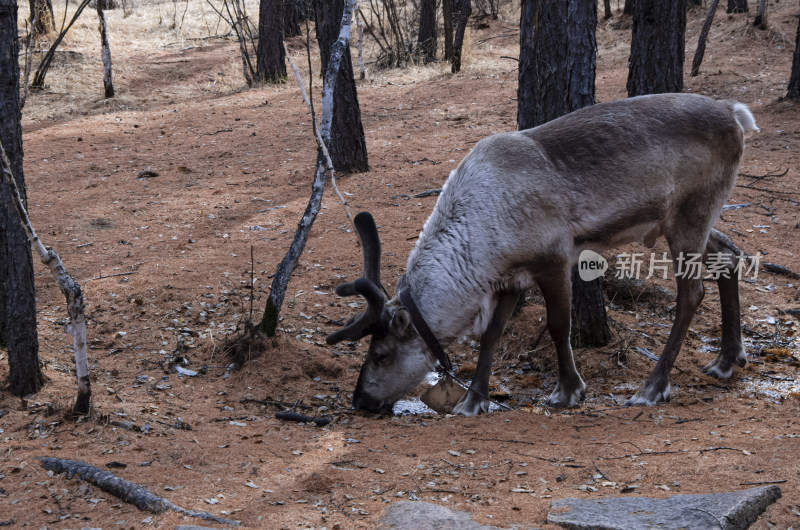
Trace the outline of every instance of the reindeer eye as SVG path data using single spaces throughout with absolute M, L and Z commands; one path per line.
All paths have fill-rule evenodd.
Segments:
M 373 347 L 370 353 L 370 357 L 373 362 L 377 364 L 384 364 L 388 362 L 391 358 L 391 353 L 390 349 L 383 347 Z

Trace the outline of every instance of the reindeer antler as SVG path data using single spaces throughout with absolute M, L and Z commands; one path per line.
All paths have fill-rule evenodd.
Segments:
M 344 340 L 357 340 L 367 335 L 384 333 L 387 326 L 382 321 L 383 308 L 386 300 L 381 288 L 380 277 L 380 262 L 381 248 L 379 236 L 375 222 L 370 212 L 361 212 L 355 217 L 354 222 L 357 233 L 361 242 L 363 254 L 363 277 L 359 278 L 353 282 L 344 283 L 337 286 L 336 293 L 341 296 L 361 295 L 367 300 L 367 307 L 364 311 L 349 320 L 343 329 L 333 333 L 326 337 L 326 342 L 332 345 Z

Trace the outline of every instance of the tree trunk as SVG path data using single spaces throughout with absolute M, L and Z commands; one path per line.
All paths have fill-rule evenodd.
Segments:
M 610 19 L 612 16 L 611 0 L 604 0 L 604 19 Z
M 747 0 L 728 0 L 727 9 L 727 13 L 742 13 L 750 11 L 747 4 Z
M 753 22 L 753 26 L 759 29 L 763 30 L 767 29 L 767 0 L 758 0 L 757 5 L 757 11 Z
M 55 30 L 55 23 L 52 3 L 51 0 L 29 0 L 30 12 L 30 21 L 32 24 L 35 19 L 35 34 L 40 36 Z
M 114 97 L 114 92 L 112 76 L 112 67 L 110 47 L 107 35 L 107 30 L 103 10 L 104 1 L 98 0 L 96 4 L 96 8 L 99 20 L 99 28 L 101 40 L 101 54 L 104 67 L 104 75 L 103 79 L 104 85 L 104 94 L 106 99 Z
M 437 34 L 436 5 L 436 0 L 421 0 L 418 42 L 418 55 L 424 64 L 436 61 L 437 41 L 438 36 Z
M 284 0 L 283 5 L 283 29 L 284 37 L 288 38 L 301 35 L 300 23 L 307 20 L 306 5 L 304 0 Z
M 271 337 L 275 335 L 279 317 L 288 284 L 304 249 L 312 226 L 320 210 L 326 177 L 326 168 L 330 173 L 333 180 L 334 167 L 327 167 L 323 148 L 326 144 L 329 155 L 333 148 L 332 127 L 335 121 L 334 110 L 336 103 L 336 94 L 339 90 L 340 71 L 349 55 L 348 48 L 351 21 L 355 0 L 348 0 L 346 9 L 342 9 L 340 26 L 335 38 L 329 44 L 327 61 L 324 61 L 321 118 L 318 133 L 319 146 L 311 196 L 296 230 L 295 235 L 289 249 L 276 270 L 259 329 Z M 334 31 L 328 27 L 329 32 Z
M 634 6 L 635 0 L 625 0 L 623 10 L 623 14 L 626 15 L 633 15 L 634 11 Z
M 14 208 L 9 188 L 0 184 L 0 326 L 7 342 L 10 372 L 9 379 L 10 389 L 13 394 L 20 396 L 36 392 L 44 385 L 44 378 L 39 364 L 34 281 L 31 248 Z M 6 149 L 12 171 L 16 174 L 21 196 L 25 200 L 20 102 L 19 97 L 19 78 L 17 20 L 17 0 L 0 0 L 0 140 Z
M 787 95 L 786 98 L 800 99 L 800 17 L 798 17 L 798 26 L 796 34 L 795 47 Z
M 260 0 L 258 39 L 258 43 L 256 51 L 257 61 L 256 69 L 257 73 L 257 81 L 261 83 L 279 84 L 286 81 L 287 75 L 282 33 L 284 25 L 284 0 Z
M 627 83 L 627 90 L 630 97 L 647 94 L 671 92 L 681 92 L 683 88 L 683 71 L 686 17 L 686 0 L 637 0 L 633 18 L 631 50 L 629 60 L 629 73 Z
M 696 51 L 693 61 L 690 76 L 697 76 L 703 59 L 708 34 L 716 11 L 718 6 L 719 0 L 712 0 L 712 2 L 700 34 Z
M 552 2 L 545 0 L 523 0 L 521 16 L 518 100 L 518 126 L 520 130 L 534 127 L 573 111 L 595 103 L 595 84 L 596 50 L 595 34 L 597 18 L 597 1 L 575 0 Z M 601 280 L 583 282 L 573 268 L 572 297 L 572 341 L 574 348 L 605 345 L 610 338 Z
M 444 60 L 450 62 L 453 55 L 453 6 L 452 4 L 454 0 L 441 0 L 443 17 L 444 43 Z
M 364 133 L 354 77 L 349 45 L 345 49 L 338 75 L 334 97 L 330 154 L 337 172 L 362 172 L 368 170 L 368 160 Z M 314 3 L 317 35 L 323 69 L 327 67 L 330 56 L 331 47 L 338 37 L 343 10 L 343 0 L 318 0 Z
M 456 23 L 456 28 L 454 37 L 452 54 L 450 58 L 451 68 L 451 72 L 455 73 L 459 72 L 461 67 L 462 51 L 465 32 L 469 17 L 471 13 L 471 0 L 456 0 L 452 3 L 453 9 L 453 16 Z

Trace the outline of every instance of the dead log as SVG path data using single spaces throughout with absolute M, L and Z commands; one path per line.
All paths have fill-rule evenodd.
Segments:
M 157 496 L 145 488 L 134 483 L 121 478 L 108 471 L 103 470 L 80 461 L 48 457 L 38 457 L 43 468 L 56 474 L 66 473 L 68 480 L 76 476 L 96 486 L 103 491 L 137 507 L 141 510 L 159 514 L 169 510 L 185 515 L 232 526 L 239 526 L 239 522 L 218 517 L 207 512 L 199 512 L 185 509 L 175 505 L 167 499 Z

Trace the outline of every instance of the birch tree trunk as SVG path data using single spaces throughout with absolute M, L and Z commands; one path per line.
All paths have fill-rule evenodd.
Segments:
M 103 84 L 104 82 L 104 95 L 106 99 L 114 97 L 114 92 L 112 76 L 112 67 L 110 47 L 107 35 L 107 31 L 103 8 L 104 2 L 97 0 L 96 4 L 96 8 L 99 20 L 99 28 L 101 40 L 101 52 L 104 69 Z
M 294 238 L 287 253 L 279 265 L 272 282 L 263 317 L 258 328 L 270 337 L 276 334 L 278 320 L 289 282 L 307 242 L 309 232 L 320 209 L 326 177 L 326 165 L 322 149 L 318 149 L 317 159 L 311 195 L 309 202 L 296 230 Z M 334 100 L 340 68 L 349 63 L 344 60 L 349 57 L 348 43 L 350 34 L 350 25 L 354 7 L 354 0 L 345 0 L 343 9 L 338 37 L 330 48 L 329 57 L 325 71 L 322 93 L 322 112 L 320 128 L 320 134 L 329 151 L 332 151 L 332 128 L 334 117 Z
M 28 216 L 16 179 L 4 147 L 0 142 L 0 160 L 4 182 L 11 193 L 12 202 L 29 242 L 38 252 L 42 261 L 50 270 L 67 302 L 67 311 L 71 321 L 66 327 L 66 332 L 73 335 L 78 393 L 74 410 L 77 414 L 89 414 L 91 393 L 85 331 L 86 327 L 85 318 L 85 307 L 80 285 L 70 277 L 57 253 L 50 249 L 46 249 L 37 236 Z
M 753 26 L 759 29 L 763 30 L 767 29 L 767 0 L 758 0 L 757 5 L 757 9 L 755 17 L 753 22 Z

